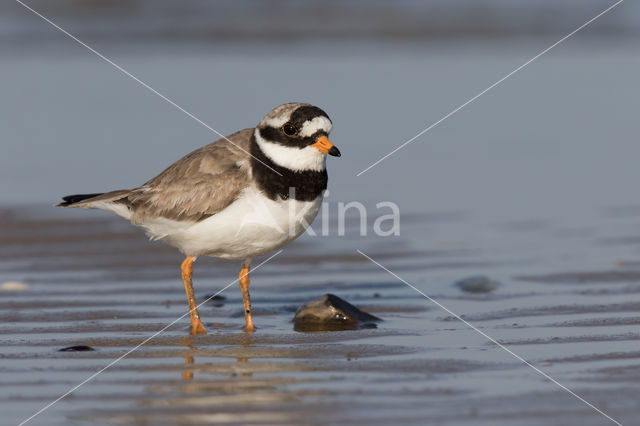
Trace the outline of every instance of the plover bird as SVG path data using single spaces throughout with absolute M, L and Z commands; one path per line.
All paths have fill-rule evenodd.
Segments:
M 170 166 L 157 176 L 139 187 L 102 193 L 69 195 L 57 206 L 107 210 L 129 220 L 134 225 L 143 229 L 152 240 L 160 240 L 179 249 L 186 257 L 180 266 L 190 312 L 192 334 L 207 333 L 198 313 L 192 282 L 193 262 L 200 256 L 243 260 L 238 281 L 242 293 L 247 332 L 254 331 L 249 292 L 249 274 L 251 259 L 282 248 L 303 233 L 318 213 L 327 184 L 326 155 L 341 156 L 340 151 L 327 139 L 333 125 L 327 114 L 319 108 L 305 103 L 286 103 L 275 108 L 261 120 L 257 127 L 241 130 L 192 152 Z

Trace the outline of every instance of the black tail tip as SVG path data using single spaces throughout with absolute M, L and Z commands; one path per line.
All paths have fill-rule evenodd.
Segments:
M 62 197 L 63 202 L 56 205 L 58 207 L 67 207 L 78 202 L 86 200 L 104 194 L 102 193 L 95 193 L 91 194 L 78 194 L 70 195 Z

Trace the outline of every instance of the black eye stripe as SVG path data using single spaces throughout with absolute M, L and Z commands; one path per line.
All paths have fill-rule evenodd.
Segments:
M 301 136 L 291 137 L 285 135 L 282 129 L 268 126 L 258 128 L 259 135 L 266 141 L 286 146 L 293 146 L 303 148 L 316 142 L 317 138 L 327 134 L 323 130 L 319 130 L 309 137 L 299 137 Z
M 264 140 L 286 146 L 297 146 L 301 143 L 299 138 L 290 137 L 285 134 L 281 128 L 277 128 L 269 126 L 259 128 L 259 134 Z

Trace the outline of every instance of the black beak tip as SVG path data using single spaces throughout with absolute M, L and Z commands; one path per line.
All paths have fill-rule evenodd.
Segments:
M 336 146 L 332 146 L 329 151 L 329 155 L 339 157 L 341 156 L 341 152 L 339 150 Z

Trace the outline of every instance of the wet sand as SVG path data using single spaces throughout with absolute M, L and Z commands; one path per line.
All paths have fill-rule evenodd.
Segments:
M 179 321 L 35 419 L 29 424 L 270 424 L 445 424 L 449 425 L 534 424 L 608 425 L 609 421 L 353 251 L 359 248 L 624 424 L 636 424 L 639 401 L 640 273 L 634 260 L 639 250 L 634 241 L 594 238 L 594 231 L 572 240 L 552 223 L 521 226 L 509 222 L 490 225 L 506 240 L 531 242 L 517 251 L 499 246 L 482 248 L 445 239 L 454 228 L 469 226 L 470 214 L 409 216 L 402 239 L 361 238 L 351 232 L 344 238 L 303 238 L 253 274 L 252 293 L 258 331 L 251 335 L 244 333 L 240 292 L 235 285 L 200 309 L 210 332 L 204 336 L 188 336 L 188 319 Z M 187 308 L 177 268 L 182 257 L 170 247 L 147 241 L 143 234 L 117 218 L 93 212 L 64 213 L 39 208 L 6 208 L 0 211 L 0 281 L 24 282 L 27 288 L 0 290 L 0 402 L 6 424 L 19 423 L 183 314 Z M 376 328 L 308 333 L 294 331 L 292 317 L 299 306 L 329 291 L 384 319 Z M 221 289 L 237 276 L 237 263 L 199 258 L 193 279 L 199 301 Z M 482 272 L 502 282 L 490 293 L 465 293 L 454 285 L 456 280 Z M 566 251 L 569 245 L 584 255 L 557 263 L 537 256 L 544 244 Z M 605 229 L 631 229 L 640 219 L 636 214 L 607 218 L 617 225 Z M 62 352 L 58 349 L 76 345 L 89 345 L 94 351 Z M 430 243 L 419 238 L 429 228 Z

